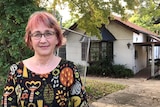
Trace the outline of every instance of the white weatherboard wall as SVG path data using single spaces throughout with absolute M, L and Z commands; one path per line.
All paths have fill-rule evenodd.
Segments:
M 155 46 L 154 49 L 154 59 L 160 59 L 160 46 Z M 150 55 L 149 58 L 151 59 L 152 58 L 152 54 L 151 54 Z M 155 40 L 153 40 L 153 42 L 158 42 Z M 151 50 L 150 50 L 150 53 L 153 51 Z
M 154 49 L 155 50 L 154 55 L 154 59 L 160 59 L 160 47 L 159 46 L 155 46 Z M 151 58 L 151 57 L 150 56 L 150 58 Z
M 115 41 L 114 42 L 114 63 L 117 64 L 125 65 L 128 68 L 134 71 L 135 74 L 137 71 L 135 63 L 135 57 L 134 59 L 135 53 L 135 51 L 134 53 L 135 49 L 133 43 L 133 32 L 122 26 L 121 25 L 114 22 L 111 22 L 107 27 L 108 30 L 115 36 L 117 40 Z M 127 47 L 127 45 L 128 43 L 132 44 L 130 46 L 130 48 Z
M 147 40 L 145 39 L 143 34 L 140 33 L 140 34 L 133 33 L 133 43 L 141 43 L 142 42 Z
M 145 39 L 143 35 L 142 34 L 138 35 L 132 31 L 123 26 L 121 26 L 121 25 L 114 22 L 111 22 L 107 27 L 108 30 L 115 36 L 117 40 L 115 41 L 114 42 L 114 63 L 116 64 L 120 64 L 125 65 L 130 69 L 131 69 L 136 73 L 142 69 L 146 67 L 147 63 L 146 65 L 147 59 L 146 47 L 142 47 L 142 46 L 139 48 L 137 48 L 139 58 L 138 56 L 136 60 L 135 57 L 135 45 L 133 45 L 133 42 L 138 41 L 136 42 L 141 42 L 145 41 Z M 131 44 L 130 48 L 127 47 L 127 43 L 129 43 Z
M 125 66 L 131 69 L 135 72 L 134 70 L 136 69 L 134 69 L 135 65 L 134 61 L 133 57 L 134 59 L 134 54 L 133 49 L 134 51 L 133 42 L 133 32 L 118 24 L 114 22 L 111 22 L 107 27 L 108 30 L 114 35 L 117 40 L 115 41 L 114 42 L 114 63 L 116 64 L 127 65 Z M 127 47 L 128 42 L 129 43 L 131 44 L 130 48 Z
M 135 60 L 135 71 L 137 72 L 141 70 L 147 66 L 147 59 L 148 61 L 147 56 L 147 47 L 145 46 L 137 46 L 136 44 L 135 48 L 136 54 L 137 54 Z M 139 43 L 146 42 L 146 36 L 144 36 L 144 35 L 140 33 L 140 34 L 133 33 L 133 43 Z
M 137 51 L 137 56 L 135 60 L 136 67 L 135 67 L 137 72 L 141 70 L 147 66 L 147 57 L 146 46 L 135 46 L 135 50 Z
M 82 50 L 81 52 L 82 47 L 81 49 L 81 44 L 79 40 L 80 40 L 82 36 L 78 35 L 79 34 L 71 33 L 71 31 L 67 37 L 66 50 L 66 59 L 74 62 L 77 64 L 84 65 L 86 64 L 84 60 L 83 62 L 81 59 L 81 54 Z M 79 32 L 81 31 L 76 31 Z

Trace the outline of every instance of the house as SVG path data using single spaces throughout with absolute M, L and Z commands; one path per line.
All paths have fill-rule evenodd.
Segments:
M 155 20 L 154 24 L 159 24 L 160 22 L 160 18 L 156 19 L 158 20 Z
M 156 46 L 160 46 L 160 39 L 158 35 L 152 32 L 134 24 L 128 21 L 124 21 L 119 18 L 120 17 L 115 17 L 113 21 L 112 19 L 108 25 L 103 24 L 102 28 L 100 28 L 100 31 L 102 35 L 102 40 L 100 40 L 96 37 L 88 37 L 85 33 L 85 32 L 77 28 L 77 24 L 76 23 L 67 30 L 64 34 L 66 36 L 67 40 L 67 41 L 66 45 L 61 48 L 59 52 L 61 57 L 62 56 L 69 60 L 73 61 L 78 64 L 83 65 L 89 64 L 89 62 L 95 61 L 105 57 L 114 59 L 113 60 L 114 64 L 119 64 L 126 65 L 127 68 L 131 69 L 134 73 L 135 74 L 141 70 L 149 65 L 150 65 L 150 59 L 154 64 L 154 59 L 159 59 L 160 59 L 160 49 L 155 50 Z M 154 66 L 152 63 L 152 70 L 154 70 Z M 86 56 L 88 60 L 86 64 Z M 155 53 L 155 51 L 159 52 Z M 155 58 L 156 54 L 157 56 L 156 58 Z M 154 75 L 154 73 L 151 74 Z

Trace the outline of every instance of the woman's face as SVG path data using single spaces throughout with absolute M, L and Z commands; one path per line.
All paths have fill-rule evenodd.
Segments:
M 39 25 L 32 29 L 31 34 L 31 44 L 35 53 L 35 55 L 44 56 L 48 56 L 52 54 L 53 54 L 53 53 L 55 50 L 56 45 L 58 44 L 58 40 L 56 36 L 55 30 L 53 28 L 49 28 L 43 24 L 39 24 Z

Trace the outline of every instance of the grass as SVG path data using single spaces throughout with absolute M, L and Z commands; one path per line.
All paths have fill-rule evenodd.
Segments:
M 96 101 L 96 100 L 105 96 L 114 92 L 125 89 L 127 87 L 124 85 L 112 83 L 108 83 L 103 81 L 90 79 L 86 79 L 86 85 L 85 83 L 86 87 L 85 87 L 88 97 L 88 101 L 91 102 Z
M 108 83 L 104 81 L 97 80 L 91 79 L 87 79 L 86 77 L 86 82 L 85 86 L 86 85 L 85 89 L 86 89 L 88 100 L 90 102 L 96 101 L 96 100 L 105 96 L 114 92 L 125 89 L 126 87 L 127 86 L 113 83 Z M 0 97 L 2 94 L 3 90 L 3 86 L 5 82 L 6 77 L 4 77 L 0 76 Z M 83 81 L 84 81 L 83 77 L 82 80 Z

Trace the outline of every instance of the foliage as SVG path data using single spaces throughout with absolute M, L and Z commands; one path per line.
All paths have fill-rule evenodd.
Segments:
M 158 2 L 160 0 L 140 0 L 140 4 L 137 10 L 138 10 L 129 20 L 134 23 L 147 29 L 160 34 L 160 24 L 154 24 L 154 22 L 160 18 L 160 6 Z
M 73 17 L 72 19 L 68 20 L 63 23 L 62 23 L 64 28 L 68 28 L 72 25 L 77 22 L 77 18 L 75 18 Z
M 76 64 L 77 67 L 80 74 L 80 75 L 84 76 L 85 70 L 85 66 L 80 64 Z
M 103 58 L 97 61 L 91 62 L 90 61 L 90 66 L 88 67 L 87 74 L 95 75 L 104 76 L 112 76 L 112 58 Z
M 134 77 L 132 76 L 134 75 L 132 70 L 127 68 L 125 65 L 113 65 L 112 60 L 107 59 L 109 58 L 104 59 L 106 58 L 102 59 L 93 63 L 88 67 L 87 74 L 92 75 L 100 76 L 104 76 L 118 78 Z
M 6 81 L 6 76 L 2 76 L 1 74 L 0 79 L 0 95 L 1 97 L 4 89 L 4 84 Z
M 126 17 L 128 13 L 127 12 L 126 10 L 134 10 L 138 1 L 136 0 L 132 0 L 132 2 L 129 0 L 122 0 L 124 1 L 123 4 L 121 0 L 86 0 L 54 0 L 53 4 L 53 8 L 56 8 L 57 5 L 59 5 L 62 7 L 68 7 L 72 16 L 73 16 L 77 19 L 79 19 L 78 22 L 78 27 L 86 32 L 86 34 L 91 36 L 95 35 L 99 37 L 100 39 L 100 33 L 97 27 L 101 27 L 101 24 L 108 24 L 109 22 L 109 17 L 113 16 L 112 15 L 112 13 L 116 13 L 119 15 L 123 15 L 121 16 Z
M 41 10 L 42 8 L 39 7 L 39 1 L 37 0 L 0 0 L 0 22 L 0 54 L 1 58 L 0 59 L 0 63 L 1 73 L 6 73 L 7 71 L 8 66 L 11 64 L 26 58 L 32 55 L 32 52 L 25 46 L 24 41 L 25 28 L 28 18 L 33 12 L 37 10 Z
M 61 22 L 60 22 L 62 19 L 62 17 L 59 12 L 50 7 L 46 8 L 48 7 L 44 7 L 48 10 L 47 11 L 51 13 L 56 17 L 57 21 L 59 21 L 59 22 L 61 26 Z
M 117 78 L 127 78 L 125 77 L 129 78 L 127 77 L 133 77 L 134 76 L 133 71 L 129 69 L 126 67 L 124 66 L 126 65 L 113 65 L 113 69 L 114 77 Z
M 114 92 L 121 90 L 123 90 L 126 86 L 118 84 L 109 83 L 96 80 L 91 79 L 87 79 L 87 80 L 86 84 L 87 82 L 85 89 L 86 87 L 86 90 L 88 97 L 89 102 L 91 102 L 103 97 L 104 96 L 105 96 Z

